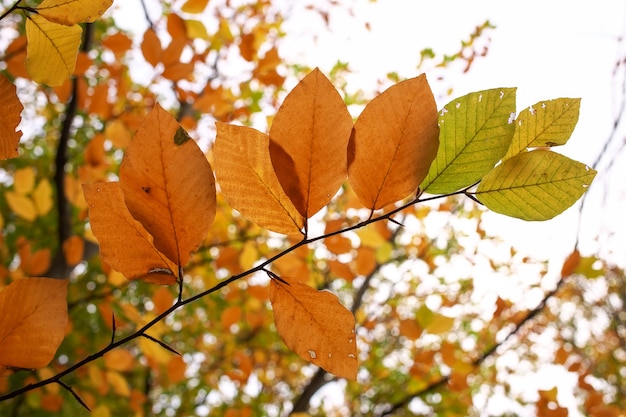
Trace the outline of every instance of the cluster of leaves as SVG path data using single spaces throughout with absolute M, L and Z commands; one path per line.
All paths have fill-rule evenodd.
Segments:
M 417 397 L 432 407 L 438 400 L 424 395 L 452 386 L 450 408 L 472 405 L 467 393 L 469 378 L 499 344 L 496 334 L 510 324 L 520 327 L 533 311 L 514 309 L 510 302 L 498 296 L 491 321 L 472 331 L 462 325 L 483 316 L 477 311 L 453 314 L 453 306 L 470 305 L 467 277 L 459 282 L 461 289 L 442 291 L 439 308 L 414 295 L 433 291 L 425 277 L 440 274 L 440 258 L 463 251 L 453 234 L 442 247 L 424 233 L 411 233 L 409 224 L 435 215 L 426 203 L 436 198 L 465 195 L 500 213 L 528 220 L 544 220 L 555 216 L 579 199 L 596 172 L 548 149 L 566 143 L 577 121 L 579 100 L 563 99 L 540 102 L 516 116 L 515 90 L 504 88 L 478 92 L 453 100 L 438 111 L 425 75 L 398 83 L 368 103 L 355 122 L 331 82 L 318 69 L 311 72 L 288 94 L 273 120 L 268 134 L 236 124 L 218 123 L 215 144 L 208 158 L 188 135 L 204 112 L 224 121 L 248 115 L 252 104 L 237 106 L 207 82 L 201 93 L 181 82 L 212 54 L 214 43 L 199 53 L 191 40 L 210 37 L 196 21 L 169 14 L 166 27 L 173 41 L 164 49 L 154 27 L 145 31 L 140 51 L 162 79 L 173 81 L 179 104 L 178 120 L 156 103 L 145 117 L 146 105 L 138 106 L 119 63 L 102 66 L 113 74 L 110 81 L 87 85 L 90 60 L 66 87 L 67 102 L 103 120 L 103 133 L 75 133 L 75 141 L 86 143 L 76 177 L 64 174 L 55 183 L 57 196 L 68 200 L 76 219 L 59 244 L 64 264 L 74 268 L 72 279 L 21 278 L 47 274 L 55 263 L 54 248 L 19 229 L 19 264 L 4 273 L 12 282 L 0 292 L 0 364 L 6 372 L 26 368 L 41 368 L 36 374 L 18 372 L 5 382 L 3 401 L 29 391 L 30 406 L 54 413 L 69 408 L 55 382 L 99 415 L 128 411 L 149 414 L 171 406 L 163 398 L 176 396 L 189 412 L 223 408 L 230 416 L 272 411 L 270 404 L 283 404 L 294 412 L 308 409 L 310 396 L 326 382 L 326 372 L 358 381 L 345 386 L 351 409 L 385 415 L 406 407 Z M 46 165 L 32 165 L 15 170 L 13 189 L 5 193 L 5 204 L 20 222 L 48 224 L 52 202 L 50 182 L 39 178 Z M 251 38 L 241 22 L 239 48 L 244 59 L 258 63 L 253 77 L 264 85 L 282 83 L 274 48 L 265 54 L 271 64 L 256 55 L 261 29 Z M 9 111 L 2 116 L 4 158 L 15 156 L 21 105 L 9 80 L 2 87 Z M 320 369 L 293 367 L 297 359 L 281 346 L 267 319 L 266 308 L 271 304 L 277 332 L 291 351 Z M 105 44 L 119 58 L 130 48 L 120 33 Z M 395 264 L 393 295 L 376 298 L 390 274 L 380 270 Z M 214 40 L 235 41 L 225 18 L 221 17 Z M 229 398 L 214 398 L 218 386 L 230 382 L 242 392 Z M 438 211 L 477 214 L 477 209 L 444 202 Z M 109 183 L 116 148 L 125 150 L 116 181 Z M 194 14 L 207 8 L 207 2 L 189 0 L 181 11 Z M 107 102 L 113 84 L 122 98 L 112 110 Z M 278 380 L 302 391 L 301 397 L 288 396 Z M 479 342 L 469 353 L 459 342 L 469 338 Z M 425 269 L 423 277 L 415 279 L 411 263 Z M 193 49 L 191 61 L 179 62 L 183 51 Z M 88 250 L 97 241 L 100 257 Z M 23 350 L 22 337 L 28 337 L 30 350 Z M 66 298 L 69 286 L 70 304 L 69 325 Z M 143 284 L 173 284 L 174 289 Z M 118 397 L 104 404 L 96 398 Z M 83 182 L 84 200 L 76 185 Z

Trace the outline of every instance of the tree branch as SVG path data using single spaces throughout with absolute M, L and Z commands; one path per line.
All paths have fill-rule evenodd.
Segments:
M 550 299 L 555 296 L 562 286 L 565 281 L 563 276 L 558 282 L 555 288 L 544 295 L 544 298 L 538 303 L 536 307 L 528 312 L 515 326 L 501 342 L 497 342 L 490 348 L 485 351 L 475 359 L 471 363 L 474 368 L 479 367 L 488 358 L 496 353 L 498 349 L 506 343 L 524 327 L 528 323 L 541 313 Z M 424 388 L 414 393 L 409 394 L 402 399 L 390 405 L 388 409 L 379 414 L 379 417 L 389 416 L 398 410 L 407 406 L 413 399 L 418 398 L 443 387 L 450 381 L 450 374 L 440 378 Z

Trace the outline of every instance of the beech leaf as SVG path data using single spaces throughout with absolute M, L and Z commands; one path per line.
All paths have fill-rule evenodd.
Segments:
M 515 121 L 515 130 L 510 147 L 503 159 L 507 159 L 524 151 L 529 147 L 549 147 L 563 145 L 568 141 L 578 121 L 580 105 L 580 99 L 562 98 L 558 99 L 539 102 L 521 112 Z
M 275 323 L 278 332 L 287 346 L 305 360 L 310 362 L 337 376 L 355 380 L 358 366 L 355 331 L 355 319 L 351 312 L 340 304 L 336 296 L 328 291 L 318 291 L 305 284 L 293 281 L 287 285 L 273 278 L 270 284 L 270 299 L 274 313 Z
M 38 14 L 50 21 L 56 23 L 69 26 L 83 22 L 93 22 L 103 14 L 112 4 L 114 0 L 44 0 L 36 9 Z
M 6 77 L 0 74 L 0 108 L 3 110 L 0 113 L 0 158 L 1 160 L 19 157 L 18 146 L 22 132 L 16 129 L 20 123 L 23 106 L 17 95 L 16 88 Z
M 262 227 L 278 233 L 290 234 L 300 232 L 304 225 L 304 220 L 282 188 L 277 178 L 272 165 L 269 152 L 269 136 L 249 127 L 232 125 L 223 123 L 217 123 L 217 136 L 214 149 L 216 174 L 222 193 L 230 205 L 250 220 Z
M 125 205 L 119 182 L 83 184 L 85 198 L 89 206 L 89 213 L 91 228 L 100 245 L 100 253 L 105 262 L 131 280 L 140 279 L 153 283 L 166 284 L 176 283 L 177 265 L 154 247 L 153 238 L 138 221 L 133 218 Z
M 509 216 L 527 220 L 547 220 L 556 216 L 568 208 L 578 200 L 589 186 L 597 172 L 584 164 L 548 150 L 538 149 L 533 151 L 519 154 L 503 162 L 485 176 L 476 190 L 476 196 L 485 206 L 494 211 Z
M 348 150 L 348 168 L 349 182 L 362 203 L 372 210 L 381 208 L 404 198 L 415 192 L 427 173 L 437 151 L 439 130 L 437 123 L 438 118 L 436 104 L 425 75 L 421 75 L 392 86 L 370 102 L 365 108 L 355 124 Z
M 197 145 L 178 124 L 172 115 L 157 104 L 150 112 L 127 148 L 120 169 L 120 184 L 126 204 L 133 217 L 139 221 L 153 237 L 155 247 L 178 265 L 185 265 L 193 252 L 202 244 L 214 219 L 216 210 L 216 196 L 215 183 L 212 169 L 207 159 Z
M 455 100 L 444 106 L 439 115 L 440 137 L 440 146 L 426 178 L 422 185 L 422 189 L 432 194 L 445 194 L 454 192 L 477 182 L 499 162 L 509 148 L 515 128 L 515 88 L 500 88 L 471 93 Z
M 68 26 L 54 23 L 37 14 L 30 14 L 26 22 L 26 35 L 28 40 L 27 47 L 26 69 L 34 81 L 52 86 L 59 86 L 73 73 L 81 40 L 82 28 L 77 25 Z
M 287 97 L 275 116 L 269 135 L 271 160 L 280 183 L 298 211 L 304 218 L 310 218 L 330 201 L 346 178 L 347 174 L 346 163 L 347 147 L 353 125 L 351 117 L 343 100 L 330 82 L 319 70 L 315 69 L 297 84 Z
M 41 368 L 47 366 L 53 358 L 64 337 L 68 318 L 67 311 L 67 297 L 68 279 L 38 278 L 22 278 L 13 282 L 0 291 L 0 368 Z

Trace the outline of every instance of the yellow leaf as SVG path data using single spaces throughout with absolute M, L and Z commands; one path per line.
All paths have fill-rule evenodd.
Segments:
M 34 169 L 31 167 L 26 167 L 15 171 L 13 178 L 14 183 L 13 186 L 14 191 L 21 195 L 25 195 L 30 193 L 33 189 L 35 184 L 36 176 Z
M 205 10 L 205 9 L 208 4 L 209 0 L 187 0 L 185 3 L 181 8 L 182 11 L 188 13 L 200 13 Z
M 18 146 L 22 133 L 17 128 L 21 120 L 21 114 L 23 107 L 17 95 L 15 86 L 4 76 L 0 74 L 0 108 L 3 110 L 0 113 L 0 159 L 7 159 L 19 156 Z
M 274 312 L 275 324 L 278 332 L 287 346 L 302 358 L 338 376 L 355 380 L 358 368 L 354 317 L 350 311 L 340 304 L 336 296 L 328 291 L 318 291 L 306 285 L 292 280 L 287 285 L 272 278 L 270 285 L 270 299 Z
M 69 26 L 79 23 L 86 22 L 93 22 L 103 14 L 112 4 L 114 0 L 44 0 L 36 9 L 38 14 L 50 21 L 56 23 Z
M 195 39 L 197 38 L 206 40 L 210 40 L 209 35 L 205 26 L 201 21 L 190 19 L 185 20 L 185 24 L 186 28 L 187 38 L 191 39 Z
M 26 68 L 34 81 L 52 86 L 60 86 L 74 72 L 82 30 L 78 25 L 66 26 L 48 21 L 43 17 L 36 14 L 30 14 L 26 22 L 27 48 Z
M 435 334 L 443 334 L 449 332 L 452 328 L 454 324 L 455 320 L 453 317 L 448 317 L 435 312 L 432 317 L 429 324 L 425 329 L 428 333 Z
M 67 292 L 68 280 L 45 278 L 24 278 L 11 283 L 0 292 L 0 367 L 31 368 L 40 368 L 48 365 L 54 356 L 58 347 L 63 339 L 67 322 Z
M 247 218 L 260 226 L 278 233 L 290 234 L 299 232 L 304 227 L 304 220 L 282 188 L 275 173 L 271 162 L 268 148 L 269 144 L 269 136 L 248 127 L 238 126 L 222 123 L 217 123 L 217 136 L 214 149 L 216 173 L 223 195 L 231 206 L 242 213 Z
M 35 189 L 32 196 L 35 205 L 40 216 L 44 216 L 53 208 L 54 202 L 52 196 L 52 188 L 48 179 L 44 177 L 39 183 Z
M 6 191 L 4 194 L 10 209 L 17 215 L 28 221 L 34 221 L 37 217 L 37 212 L 35 206 L 33 202 L 30 198 L 17 193 L 13 191 Z
M 89 209 L 91 227 L 100 245 L 100 252 L 102 257 L 110 266 L 123 274 L 129 279 L 142 279 L 148 282 L 164 284 L 171 284 L 175 282 L 178 268 L 173 262 L 155 248 L 152 242 L 152 237 L 139 222 L 132 217 L 125 205 L 119 183 L 97 183 L 95 184 L 84 184 L 83 188 Z
M 106 404 L 100 404 L 90 413 L 91 417 L 111 417 L 111 412 L 109 408 Z
M 420 183 L 427 175 L 430 165 L 437 153 L 439 129 L 437 122 L 438 116 L 436 105 L 432 92 L 424 75 L 394 85 L 370 102 L 365 108 L 355 123 L 348 150 L 348 172 L 350 184 L 362 203 L 369 209 L 375 210 L 405 198 L 416 191 Z
M 126 397 L 130 396 L 130 388 L 128 382 L 124 376 L 119 373 L 115 371 L 106 371 L 106 378 L 108 382 L 113 389 L 116 394 Z
M 122 349 L 114 349 L 104 355 L 104 361 L 106 366 L 111 370 L 122 372 L 128 371 L 132 369 L 135 365 L 135 358 L 128 350 Z
M 211 166 L 195 141 L 191 139 L 170 114 L 157 104 L 140 127 L 127 149 L 120 170 L 120 184 L 126 204 L 133 217 L 138 220 L 153 237 L 155 247 L 178 265 L 185 265 L 193 252 L 201 245 L 207 235 L 216 213 L 216 196 L 215 183 Z
M 310 218 L 328 203 L 335 194 L 347 176 L 347 147 L 353 125 L 351 117 L 343 100 L 331 83 L 319 70 L 315 69 L 302 80 L 298 84 L 289 94 L 275 116 L 270 131 L 270 153 L 273 166 L 280 183 L 298 211 L 305 218 Z

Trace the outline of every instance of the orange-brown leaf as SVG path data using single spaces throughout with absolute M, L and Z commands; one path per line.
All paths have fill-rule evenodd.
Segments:
M 178 269 L 175 263 L 170 260 L 154 247 L 152 237 L 139 222 L 132 217 L 125 204 L 119 183 L 98 183 L 83 185 L 84 194 L 89 206 L 91 228 L 99 243 L 101 256 L 110 266 L 130 279 L 143 279 L 149 282 L 164 284 L 171 284 L 175 282 Z
M 17 95 L 15 86 L 4 76 L 0 74 L 0 109 L 3 109 L 0 113 L 0 159 L 6 159 L 18 157 L 18 146 L 22 133 L 17 128 L 21 120 L 21 114 L 23 107 Z
M 340 377 L 355 379 L 358 367 L 355 331 L 355 320 L 351 312 L 340 304 L 336 296 L 328 291 L 318 291 L 305 284 L 293 281 L 287 285 L 273 279 L 270 284 L 270 300 L 272 304 L 277 331 L 288 347 L 304 359 Z
M 155 247 L 178 265 L 184 266 L 193 252 L 199 247 L 206 237 L 215 216 L 216 208 L 216 191 L 212 169 L 204 154 L 170 114 L 157 104 L 137 131 L 126 151 L 120 170 L 120 184 L 126 204 L 130 212 L 146 229 L 153 236 Z
M 426 175 L 438 149 L 438 115 L 435 101 L 425 76 L 421 75 L 394 85 L 370 102 L 365 108 L 355 124 L 348 150 L 348 171 L 349 181 L 360 200 L 368 209 L 378 209 L 407 197 L 416 191 L 419 185 Z
M 157 65 L 161 57 L 162 52 L 162 48 L 161 43 L 156 33 L 152 28 L 148 28 L 144 34 L 143 39 L 141 45 L 141 50 L 143 55 L 147 62 L 151 64 L 153 67 Z
M 275 116 L 270 132 L 270 151 L 272 163 L 282 187 L 300 214 L 306 218 L 310 218 L 330 201 L 347 176 L 346 165 L 347 146 L 352 128 L 352 120 L 345 104 L 331 83 L 319 70 L 315 69 L 302 80 L 298 84 L 289 94 Z
M 216 174 L 222 192 L 229 204 L 249 219 L 260 226 L 278 233 L 292 234 L 297 233 L 303 228 L 304 220 L 282 188 L 277 178 L 272 165 L 269 152 L 269 139 L 267 135 L 245 126 L 238 126 L 222 123 L 217 123 L 217 136 L 214 149 Z
M 0 292 L 0 368 L 6 367 L 23 368 L 40 368 L 46 366 L 52 359 L 58 347 L 63 339 L 67 322 L 67 294 L 68 280 L 45 278 L 24 278 L 11 283 Z

